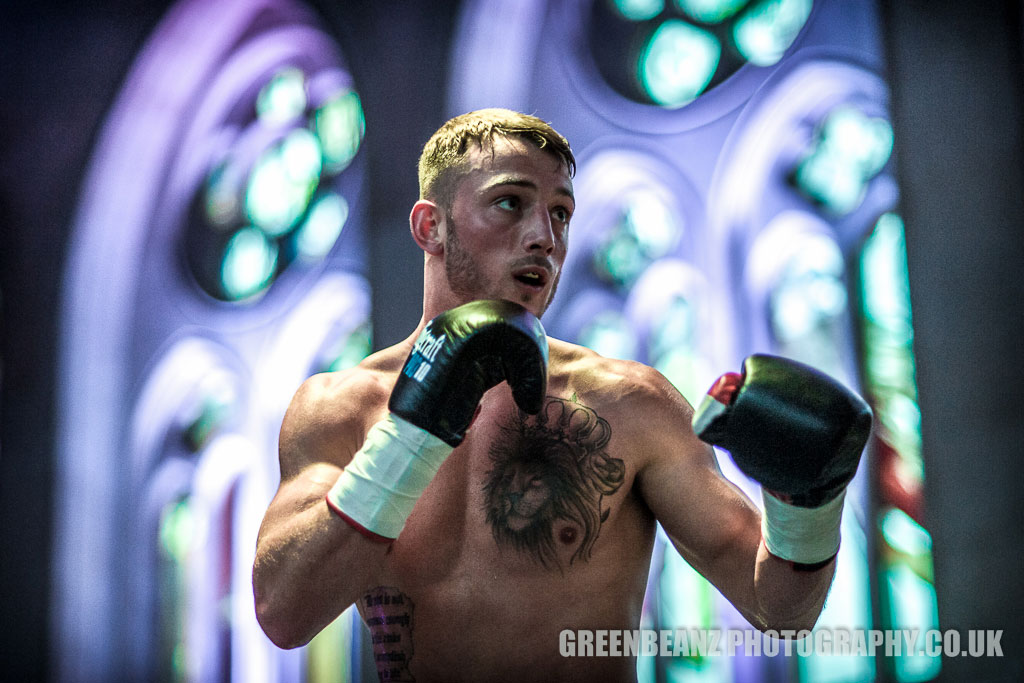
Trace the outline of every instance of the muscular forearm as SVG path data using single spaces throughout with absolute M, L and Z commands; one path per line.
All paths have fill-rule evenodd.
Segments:
M 823 566 L 814 570 L 798 569 L 792 562 L 770 555 L 763 542 L 759 546 L 754 579 L 754 588 L 757 606 L 757 617 L 762 623 L 755 624 L 759 629 L 780 631 L 785 630 L 801 631 L 813 628 L 823 607 L 835 570 L 835 557 Z
M 302 511 L 276 523 L 268 517 L 261 530 L 253 570 L 253 581 L 257 618 L 269 638 L 280 647 L 291 648 L 305 644 L 373 585 L 380 574 L 388 545 L 366 539 L 334 514 L 320 497 Z

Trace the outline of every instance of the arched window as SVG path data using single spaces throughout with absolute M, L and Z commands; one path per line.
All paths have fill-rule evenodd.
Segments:
M 251 575 L 258 526 L 278 482 L 277 435 L 287 402 L 303 380 L 315 372 L 352 366 L 370 351 L 370 291 L 366 276 L 364 118 L 358 92 L 337 44 L 306 6 L 291 0 L 220 2 L 184 0 L 173 5 L 138 54 L 98 138 L 73 225 L 63 304 L 55 561 L 54 672 L 60 680 L 268 681 L 314 679 L 324 653 L 337 650 L 330 635 L 345 631 L 349 653 L 360 650 L 351 612 L 308 648 L 286 652 L 272 646 L 255 620 Z M 317 679 L 335 681 L 340 669 Z

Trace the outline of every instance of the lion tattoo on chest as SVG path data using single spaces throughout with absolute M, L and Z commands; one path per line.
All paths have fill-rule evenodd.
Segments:
M 550 396 L 540 414 L 531 417 L 521 411 L 503 425 L 489 452 L 491 468 L 485 477 L 484 496 L 486 520 L 498 545 L 529 554 L 545 568 L 560 567 L 559 546 L 575 548 L 568 563 L 589 560 L 602 525 L 611 511 L 602 506 L 604 497 L 614 494 L 626 478 L 623 460 L 609 456 L 606 449 L 611 437 L 611 426 L 593 410 L 577 402 L 574 397 L 570 400 Z

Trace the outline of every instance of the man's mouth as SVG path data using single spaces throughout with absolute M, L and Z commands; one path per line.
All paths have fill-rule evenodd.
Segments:
M 549 277 L 547 271 L 539 267 L 531 267 L 514 272 L 513 277 L 519 282 L 529 287 L 539 289 L 543 288 L 547 284 Z

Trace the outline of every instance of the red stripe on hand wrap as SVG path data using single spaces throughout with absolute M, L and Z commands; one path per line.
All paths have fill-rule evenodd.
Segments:
M 325 499 L 330 509 L 359 533 L 370 540 L 380 543 L 392 543 L 395 539 L 379 535 L 374 532 L 367 529 L 340 510 L 331 500 L 328 494 Z

